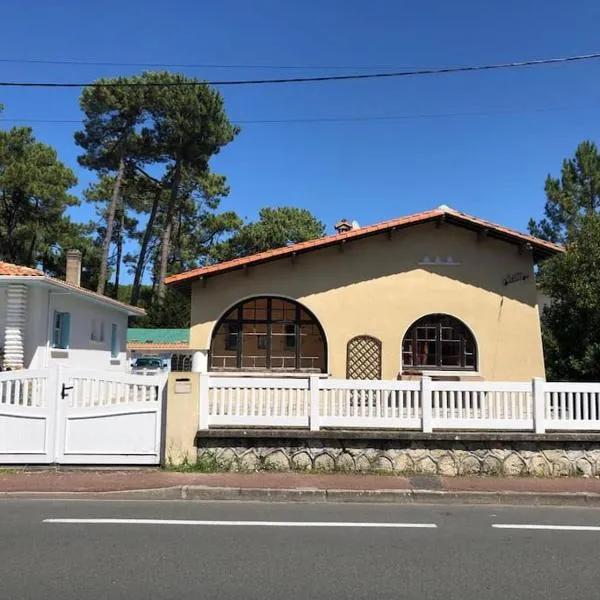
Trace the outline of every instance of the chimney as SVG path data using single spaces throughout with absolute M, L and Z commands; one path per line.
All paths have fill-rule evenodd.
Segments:
M 82 255 L 79 250 L 70 250 L 66 252 L 66 282 L 79 287 L 81 279 L 81 267 Z
M 344 233 L 349 231 L 353 228 L 351 223 L 346 219 L 342 219 L 334 225 L 334 228 L 338 234 Z

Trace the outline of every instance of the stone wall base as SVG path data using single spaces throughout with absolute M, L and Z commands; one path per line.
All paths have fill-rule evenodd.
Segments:
M 481 440 L 397 440 L 304 438 L 246 437 L 242 433 L 237 437 L 230 434 L 225 437 L 197 437 L 198 461 L 212 464 L 223 470 L 245 471 L 268 470 L 286 471 L 293 470 L 332 472 L 389 473 L 404 475 L 418 474 L 452 476 L 461 475 L 542 476 L 600 476 L 600 441 L 579 441 L 571 439 L 565 441 Z

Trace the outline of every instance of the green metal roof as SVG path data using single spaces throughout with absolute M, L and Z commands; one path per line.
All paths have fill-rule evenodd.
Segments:
M 127 343 L 151 343 L 160 344 L 189 343 L 189 329 L 179 328 L 159 328 L 155 329 L 143 328 L 128 328 L 127 333 Z

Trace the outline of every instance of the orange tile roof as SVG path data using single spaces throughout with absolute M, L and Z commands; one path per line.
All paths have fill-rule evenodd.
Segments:
M 43 272 L 39 271 L 39 270 L 24 266 L 21 266 L 9 263 L 0 261 L 0 276 L 43 276 Z
M 189 345 L 187 342 L 171 343 L 154 343 L 132 342 L 127 342 L 127 348 L 131 350 L 184 350 L 189 349 Z
M 443 205 L 435 209 L 386 221 L 378 224 L 362 227 L 345 232 L 287 246 L 199 268 L 182 273 L 170 276 L 165 279 L 166 284 L 176 284 L 186 282 L 201 277 L 220 274 L 247 266 L 266 262 L 297 253 L 301 253 L 327 247 L 348 240 L 358 239 L 396 229 L 442 219 L 449 223 L 481 231 L 486 230 L 489 235 L 512 243 L 525 244 L 530 244 L 536 258 L 543 259 L 564 251 L 563 247 L 527 234 L 522 233 L 455 210 Z
M 55 285 L 72 290 L 83 295 L 103 302 L 121 309 L 126 309 L 130 314 L 142 316 L 146 314 L 144 309 L 138 307 L 134 307 L 85 288 L 45 275 L 42 271 L 28 267 L 22 266 L 0 261 L 0 277 L 34 277 Z

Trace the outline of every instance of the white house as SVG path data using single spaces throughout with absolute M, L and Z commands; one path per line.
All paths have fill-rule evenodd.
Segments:
M 0 368 L 14 370 L 26 368 L 39 369 L 62 363 L 72 367 L 100 370 L 127 370 L 127 334 L 128 316 L 140 316 L 145 314 L 143 309 L 133 307 L 80 287 L 81 255 L 80 251 L 68 251 L 67 256 L 67 275 L 65 281 L 46 276 L 42 271 L 0 261 Z

